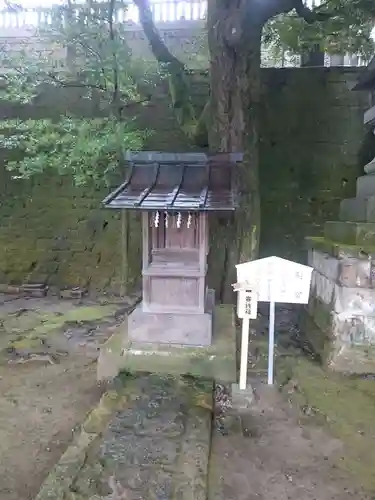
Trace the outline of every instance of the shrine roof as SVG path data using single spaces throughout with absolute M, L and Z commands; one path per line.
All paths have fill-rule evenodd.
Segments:
M 375 90 L 375 55 L 368 65 L 363 73 L 362 73 L 353 89 L 357 91 L 362 90 Z
M 208 155 L 201 153 L 178 153 L 141 152 L 139 153 L 127 153 L 125 160 L 127 164 L 128 175 L 126 181 L 103 200 L 104 205 L 109 208 L 141 210 L 146 211 L 159 210 L 182 211 L 234 211 L 237 206 L 237 194 L 235 178 L 235 171 L 236 163 L 242 161 L 243 155 L 238 153 Z

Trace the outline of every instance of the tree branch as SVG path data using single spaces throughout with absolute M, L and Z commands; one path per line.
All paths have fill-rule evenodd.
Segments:
M 150 45 L 151 51 L 158 62 L 174 69 L 185 71 L 185 65 L 177 58 L 172 54 L 162 39 L 154 23 L 151 9 L 148 0 L 133 0 L 134 4 L 138 7 L 139 10 L 140 22 Z
M 109 12 L 108 16 L 109 30 L 109 35 L 112 47 L 113 77 L 114 81 L 114 85 L 112 99 L 112 104 L 117 112 L 117 118 L 120 119 L 121 117 L 121 109 L 122 108 L 118 107 L 120 95 L 119 90 L 119 80 L 118 67 L 117 56 L 115 46 L 114 14 L 116 0 L 110 0 Z
M 333 13 L 325 12 L 320 11 L 319 7 L 315 9 L 311 9 L 304 4 L 302 0 L 293 0 L 293 7 L 299 17 L 303 18 L 308 24 L 312 24 L 319 21 L 323 21 L 333 16 Z
M 64 88 L 76 88 L 97 90 L 99 92 L 108 93 L 108 90 L 100 85 L 99 85 L 76 81 L 62 80 L 52 73 L 47 73 L 46 77 L 51 80 L 57 85 Z M 130 108 L 137 105 L 149 103 L 152 97 L 149 93 L 142 99 L 126 102 L 121 101 L 118 103 L 119 109 L 123 109 Z M 119 93 L 119 99 L 126 98 L 126 94 Z M 15 68 L 22 76 L 23 73 Z M 7 76 L 5 73 L 4 77 L 6 80 Z
M 9 12 L 17 12 L 15 13 L 22 11 L 23 9 L 22 5 L 9 0 L 5 0 L 5 4 L 6 8 Z
M 298 16 L 304 19 L 307 23 L 312 24 L 318 21 L 322 21 L 332 17 L 335 13 L 323 12 L 322 10 L 325 6 L 325 2 L 319 6 L 313 9 L 311 9 L 304 4 L 302 0 L 264 0 L 259 7 L 259 0 L 253 0 L 261 11 L 260 17 L 263 24 L 265 24 L 268 20 L 281 14 L 286 14 L 294 10 Z
M 76 81 L 62 80 L 55 75 L 54 73 L 50 72 L 45 75 L 56 84 L 62 87 L 69 88 L 86 88 L 88 89 L 97 90 L 101 92 L 107 92 L 107 88 L 98 84 L 93 84 L 82 82 Z
M 186 134 L 190 138 L 194 136 L 197 124 L 197 121 L 194 107 L 192 103 L 190 89 L 190 83 L 187 77 L 187 69 L 184 63 L 172 54 L 162 39 L 154 23 L 152 12 L 150 7 L 149 0 L 133 0 L 134 4 L 138 7 L 139 11 L 140 22 L 154 56 L 161 66 L 167 72 L 170 94 L 176 118 L 182 129 Z

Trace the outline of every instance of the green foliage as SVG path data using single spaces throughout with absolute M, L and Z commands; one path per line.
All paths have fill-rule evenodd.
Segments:
M 347 53 L 360 55 L 368 59 L 374 54 L 375 46 L 371 33 L 374 27 L 375 15 L 375 2 L 371 0 L 326 0 L 313 10 L 325 19 L 309 24 L 294 12 L 271 19 L 265 27 L 264 32 L 264 40 L 267 45 L 271 46 L 277 55 L 289 50 L 295 53 L 300 53 L 313 47 L 317 47 L 330 54 L 343 54 Z
M 40 49 L 31 43 L 16 52 L 4 47 L 0 53 L 0 62 L 5 71 L 5 84 L 0 89 L 0 99 L 17 104 L 32 104 L 46 85 L 55 87 L 58 99 L 58 89 L 78 88 L 81 96 L 94 104 L 96 117 L 90 118 L 80 116 L 83 110 L 57 117 L 53 116 L 42 120 L 14 120 L 1 123 L 0 147 L 17 151 L 16 160 L 7 162 L 7 167 L 18 177 L 28 178 L 47 169 L 55 169 L 58 173 L 71 175 L 77 184 L 93 181 L 98 182 L 106 181 L 117 165 L 119 157 L 125 149 L 139 150 L 150 131 L 137 129 L 133 118 L 128 119 L 126 111 L 129 106 L 146 104 L 155 77 L 143 63 L 132 58 L 126 41 L 124 27 L 115 23 L 115 17 L 119 2 L 110 2 L 94 8 L 71 1 L 67 7 L 52 9 L 52 24 L 40 29 L 38 35 L 41 40 Z
M 71 174 L 76 185 L 81 185 L 91 181 L 97 184 L 110 178 L 110 174 L 117 169 L 119 145 L 125 150 L 140 150 L 145 135 L 133 128 L 131 122 L 118 121 L 114 116 L 90 119 L 86 118 L 63 117 L 56 121 L 50 119 L 34 120 L 11 120 L 2 123 L 3 132 L 0 136 L 0 147 L 12 150 L 17 150 L 17 156 L 22 158 L 7 163 L 8 170 L 13 171 L 18 178 L 28 178 L 35 174 L 41 173 L 48 169 L 52 169 L 61 175 Z

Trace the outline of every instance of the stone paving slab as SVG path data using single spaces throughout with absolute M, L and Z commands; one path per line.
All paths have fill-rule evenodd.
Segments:
M 114 380 L 113 387 L 104 394 L 97 408 L 92 411 L 82 426 L 81 430 L 47 478 L 35 500 L 207 500 L 207 478 L 211 433 L 213 382 L 199 380 L 189 377 L 146 375 L 130 378 L 123 375 Z

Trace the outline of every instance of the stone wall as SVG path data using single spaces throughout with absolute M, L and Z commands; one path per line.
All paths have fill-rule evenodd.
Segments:
M 140 223 L 133 214 L 124 232 L 120 212 L 102 209 L 101 201 L 108 193 L 108 189 L 91 187 L 83 189 L 74 188 L 69 179 L 50 174 L 34 177 L 31 181 L 14 180 L 5 168 L 5 151 L 0 152 L 0 282 L 15 283 L 27 280 L 40 282 L 46 280 L 52 285 L 60 286 L 89 285 L 99 289 L 108 288 L 119 290 L 119 284 L 128 268 L 128 280 L 130 285 L 134 284 L 140 273 Z M 165 92 L 160 87 L 154 94 L 150 104 L 137 110 L 139 126 L 159 131 L 154 136 L 150 137 L 147 148 L 180 151 L 189 147 L 183 134 L 176 122 Z M 90 115 L 95 111 L 87 100 L 80 99 L 80 92 L 65 91 L 56 105 L 56 93 L 51 89 L 44 93 L 32 109 L 26 106 L 16 109 L 5 105 L 0 108 L 0 118 L 12 118 L 16 116 L 27 116 L 40 117 L 79 108 L 83 114 Z M 123 265 L 122 250 L 129 246 L 126 269 Z
M 361 170 L 357 158 L 363 135 L 362 119 L 364 106 L 364 96 L 350 92 L 348 88 L 357 76 L 355 70 L 323 69 L 271 69 L 263 70 L 264 86 L 261 120 L 262 248 L 262 255 L 274 254 L 304 261 L 303 239 L 307 235 L 320 234 L 323 222 L 336 216 L 340 200 L 351 195 L 355 188 L 355 179 Z M 3 151 L 0 167 L 0 282 L 40 281 L 45 280 L 54 285 L 90 285 L 97 289 L 117 288 L 129 268 L 128 282 L 133 285 L 140 273 L 140 229 L 136 217 L 132 216 L 126 229 L 119 213 L 102 209 L 100 202 L 108 190 L 73 188 L 69 180 L 51 175 L 36 177 L 31 181 L 13 180 L 5 170 Z M 165 90 L 159 87 L 148 107 L 139 109 L 139 123 L 157 131 L 149 141 L 148 148 L 168 151 L 181 151 L 191 148 L 177 125 Z M 194 87 L 195 97 L 198 107 L 202 106 L 208 91 L 207 80 L 203 76 Z M 33 109 L 33 115 L 42 116 L 50 108 L 51 98 L 46 95 Z M 60 111 L 65 107 L 81 105 L 79 95 L 60 100 Z M 31 110 L 16 110 L 2 106 L 0 116 L 27 115 Z M 127 265 L 122 265 L 122 247 L 129 247 Z
M 200 69 L 208 67 L 208 52 L 207 39 L 204 21 L 180 21 L 161 23 L 157 23 L 157 25 L 161 38 L 172 53 L 192 69 Z M 62 66 L 65 67 L 67 54 L 64 48 L 53 47 L 53 51 L 51 55 L 51 43 L 44 40 L 36 34 L 35 28 L 20 27 L 18 28 L 0 28 L 0 48 L 6 48 L 7 51 L 16 53 L 22 50 L 27 50 L 31 48 L 35 52 L 47 52 L 49 60 L 56 60 L 56 67 Z M 126 40 L 134 58 L 146 59 L 151 62 L 156 61 L 150 49 L 148 41 L 141 27 L 134 23 L 130 23 L 126 28 Z
M 366 105 L 366 95 L 349 90 L 355 81 L 360 70 L 333 68 L 303 68 L 295 69 L 264 70 L 265 81 L 261 120 L 261 147 L 260 151 L 262 204 L 262 252 L 264 256 L 275 254 L 305 262 L 306 251 L 303 242 L 305 236 L 317 236 L 321 234 L 324 221 L 337 219 L 340 200 L 353 195 L 357 176 L 361 174 L 363 164 L 360 157 L 370 145 L 364 142 L 363 111 Z

